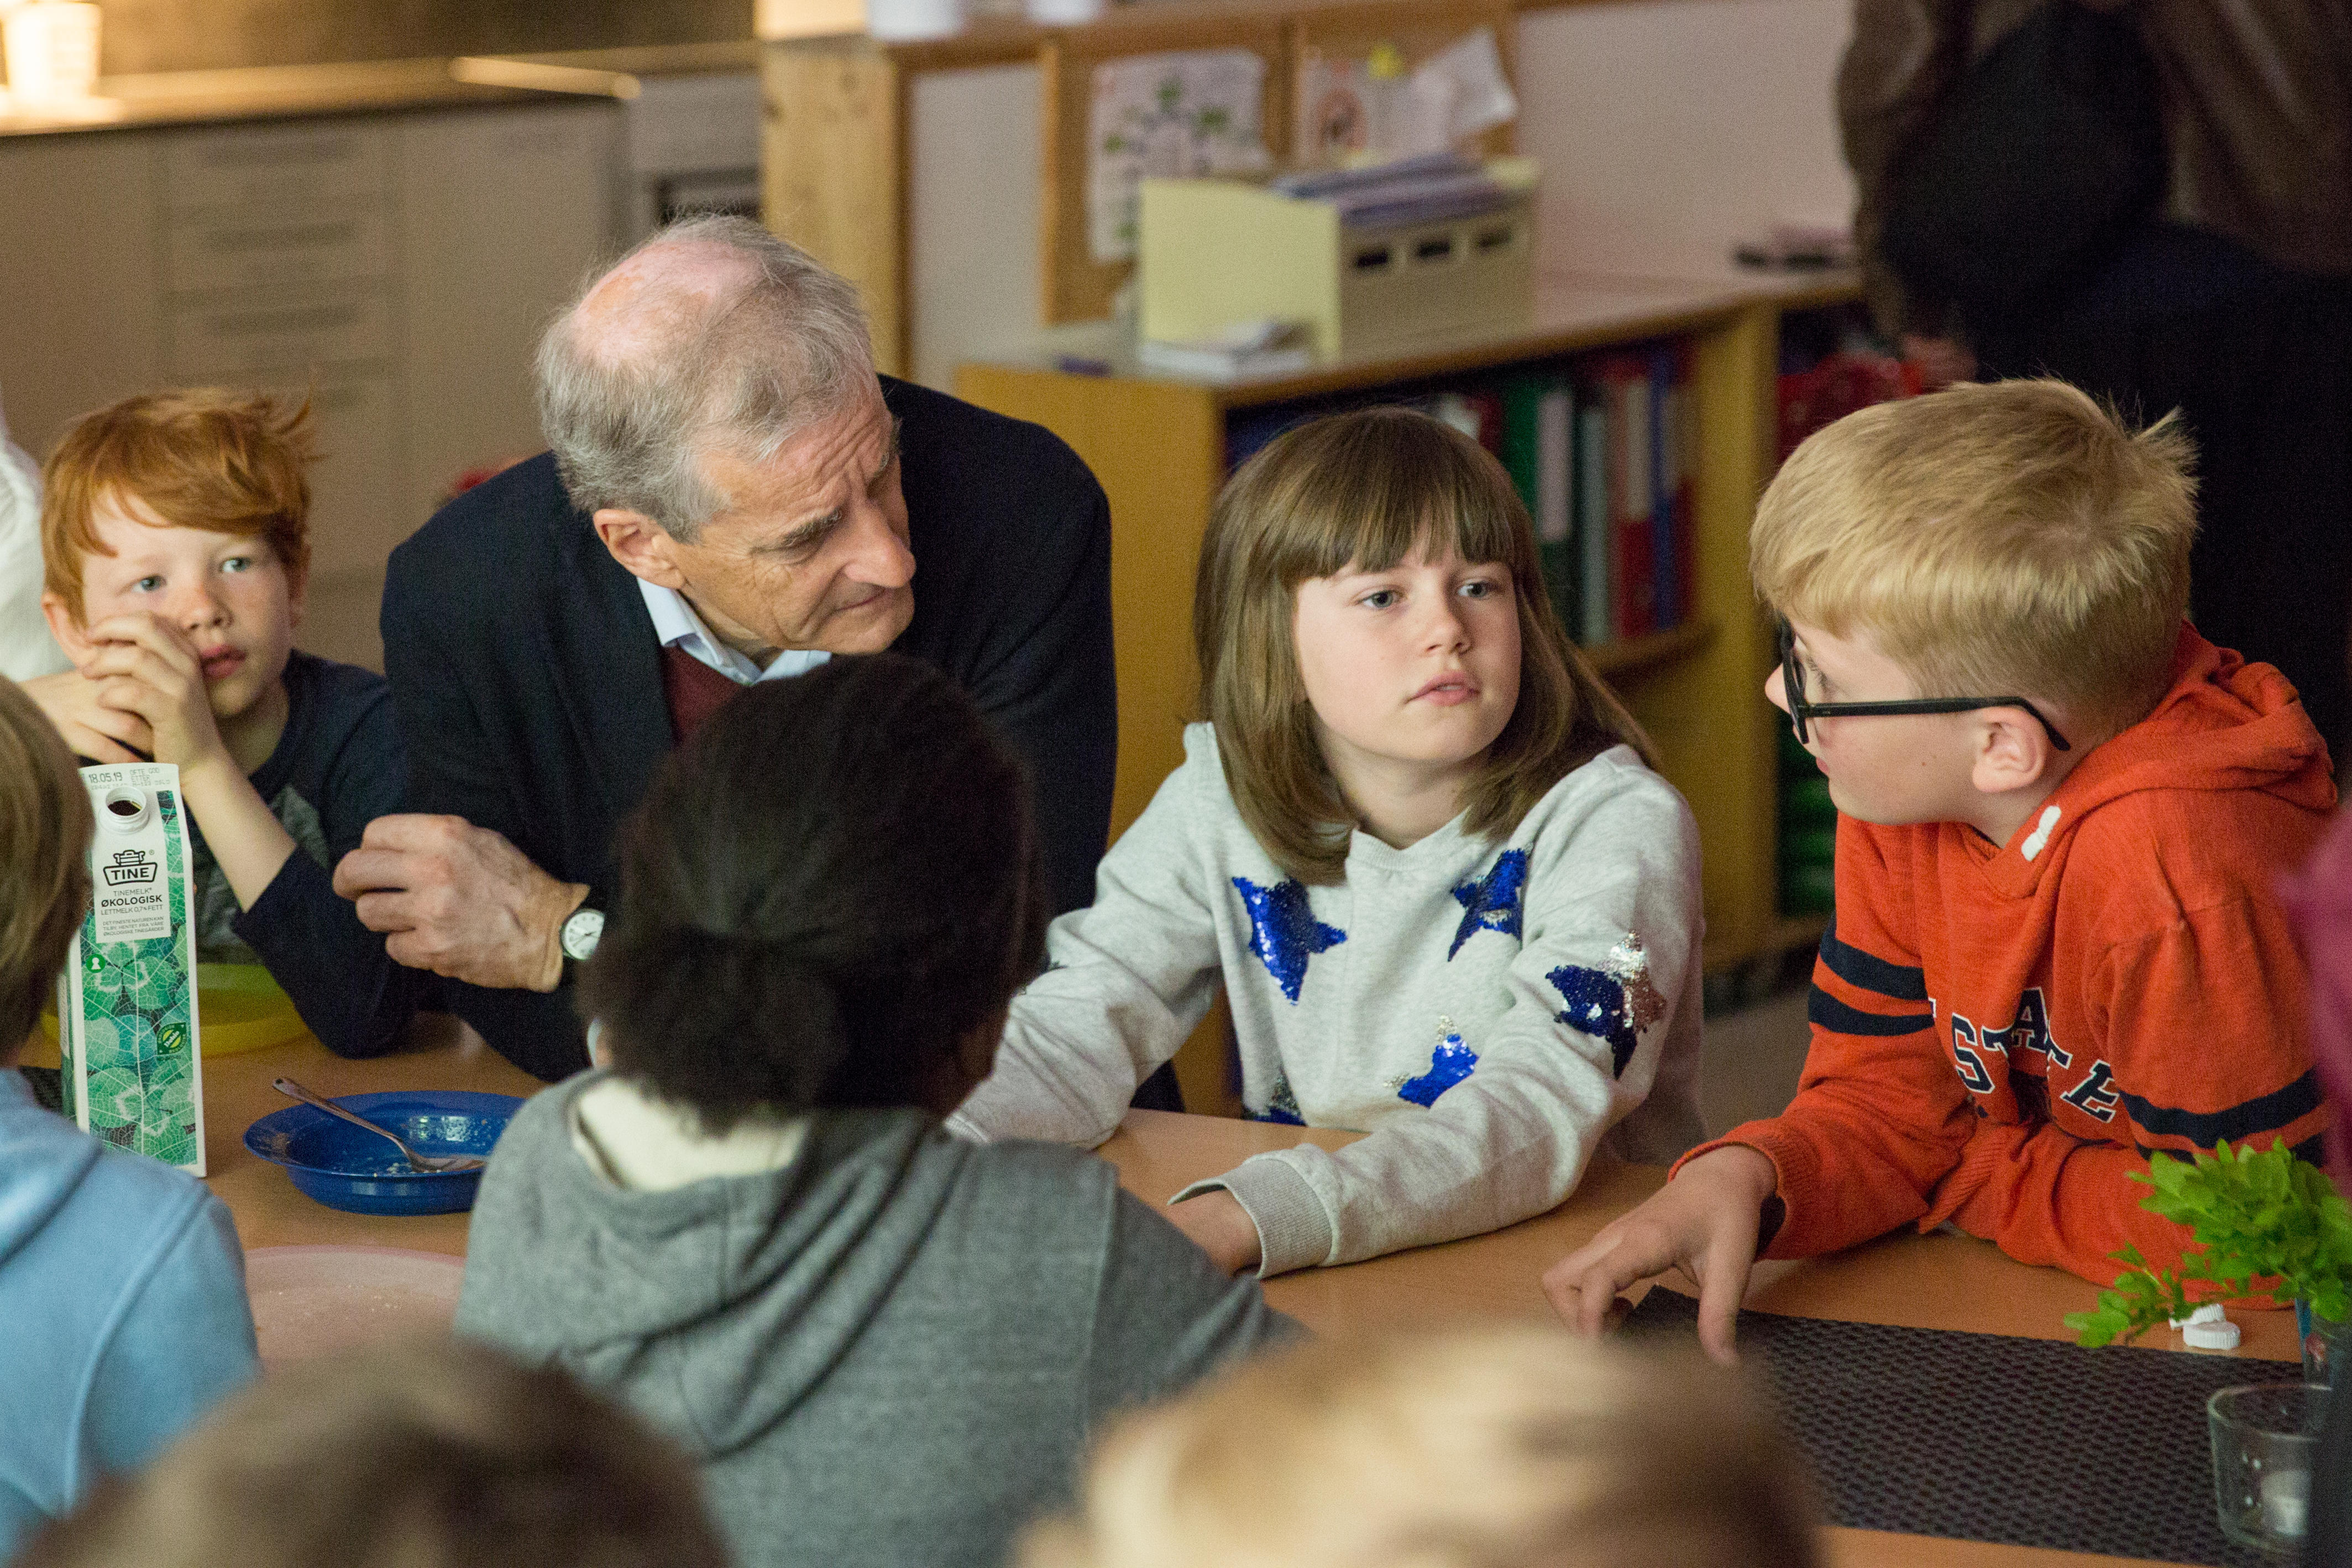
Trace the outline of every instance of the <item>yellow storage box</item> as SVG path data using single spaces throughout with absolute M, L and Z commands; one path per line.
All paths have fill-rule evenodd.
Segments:
M 1418 340 L 1525 325 L 1533 310 L 1534 170 L 1523 160 L 1503 160 L 1489 169 L 1513 191 L 1509 204 L 1476 215 L 1383 228 L 1345 228 L 1337 207 L 1321 200 L 1290 197 L 1249 182 L 1218 179 L 1150 179 L 1141 185 L 1138 286 L 1140 336 L 1179 344 L 1211 340 L 1240 323 L 1265 319 L 1304 324 L 1320 359 L 1408 349 Z

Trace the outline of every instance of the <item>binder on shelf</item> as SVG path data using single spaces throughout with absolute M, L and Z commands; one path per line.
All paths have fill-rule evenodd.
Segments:
M 1573 535 L 1573 396 L 1567 385 L 1556 382 L 1543 389 L 1536 406 L 1537 497 L 1534 518 L 1543 571 L 1555 614 L 1572 634 L 1580 618 L 1577 547 Z
M 1505 385 L 1502 392 L 1503 420 L 1502 459 L 1534 524 L 1544 582 L 1553 611 L 1572 637 L 1580 636 L 1580 612 L 1578 601 L 1578 557 L 1573 533 L 1572 494 L 1572 393 L 1563 377 L 1541 374 L 1517 378 Z
M 1675 346 L 1675 380 L 1669 423 L 1674 434 L 1675 461 L 1670 469 L 1675 506 L 1674 549 L 1680 595 L 1680 618 L 1687 622 L 1699 613 L 1696 476 L 1701 449 L 1696 383 L 1696 351 L 1686 339 Z
M 1477 420 L 1475 437 L 1488 452 L 1499 457 L 1503 436 L 1503 402 L 1499 392 L 1490 389 L 1480 389 L 1465 394 Z
M 1576 442 L 1573 534 L 1578 550 L 1581 595 L 1580 625 L 1572 629 L 1580 643 L 1593 647 L 1611 641 L 1615 615 L 1612 596 L 1607 405 L 1589 385 L 1579 392 L 1575 409 Z
M 1631 640 L 1658 630 L 1651 467 L 1653 444 L 1648 362 L 1644 358 L 1629 352 L 1605 355 L 1594 366 L 1595 384 L 1607 413 L 1608 531 L 1610 538 L 1611 640 Z
M 1649 353 L 1647 416 L 1652 439 L 1649 447 L 1650 538 L 1653 569 L 1653 630 L 1664 631 L 1678 625 L 1683 616 L 1679 565 L 1675 537 L 1675 488 L 1680 461 L 1676 449 L 1675 350 L 1671 343 L 1660 343 Z
M 1504 400 L 1500 393 L 1483 389 L 1460 389 L 1442 392 L 1411 404 L 1473 439 L 1499 458 L 1503 456 L 1504 431 Z

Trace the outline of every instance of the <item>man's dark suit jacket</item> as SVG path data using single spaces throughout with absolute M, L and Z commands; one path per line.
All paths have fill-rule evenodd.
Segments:
M 590 885 L 589 904 L 610 909 L 614 894 L 614 832 L 673 743 L 656 643 L 636 580 L 614 561 L 563 490 L 551 456 L 542 454 L 457 497 L 392 555 L 381 617 L 385 664 L 409 762 L 408 810 L 454 814 L 501 833 L 551 876 Z M 1094 872 L 1105 848 L 1116 752 L 1108 502 L 1079 458 L 1052 434 L 912 384 L 884 379 L 885 400 L 902 423 L 902 476 L 916 565 L 913 621 L 893 647 L 930 661 L 969 690 L 1030 768 L 1047 879 L 1058 910 L 1091 903 Z M 450 1005 L 505 1056 L 542 1079 L 559 1079 L 587 1064 L 568 982 L 551 995 L 449 984 Z

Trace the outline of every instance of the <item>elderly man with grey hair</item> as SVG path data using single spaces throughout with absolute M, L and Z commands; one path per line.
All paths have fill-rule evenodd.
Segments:
M 567 971 L 592 949 L 614 883 L 614 832 L 667 752 L 741 685 L 800 674 L 832 656 L 895 649 L 928 659 L 965 685 L 1030 765 L 1050 891 L 1057 909 L 1087 904 L 1107 831 L 1115 749 L 1107 501 L 1083 463 L 1050 433 L 874 373 L 864 316 L 851 287 L 755 224 L 702 217 L 664 229 L 594 279 L 547 333 L 537 364 L 542 420 L 551 449 L 456 498 L 393 555 L 381 617 L 387 670 L 408 754 L 410 813 L 379 819 L 337 870 L 336 884 L 401 962 L 450 977 L 451 1007 L 518 1065 L 551 1081 L 587 1064 Z

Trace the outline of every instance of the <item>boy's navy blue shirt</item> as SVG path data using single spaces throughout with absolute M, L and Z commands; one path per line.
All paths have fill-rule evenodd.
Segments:
M 331 1051 L 346 1057 L 377 1055 L 393 1048 L 435 978 L 390 959 L 383 936 L 361 925 L 353 904 L 332 891 L 331 866 L 358 845 L 373 818 L 400 810 L 406 773 L 388 684 L 373 672 L 295 651 L 282 674 L 289 705 L 286 727 L 272 754 L 248 779 L 298 845 L 251 909 L 241 909 L 192 819 L 200 958 L 205 961 L 261 961 L 287 991 L 308 1027 Z

